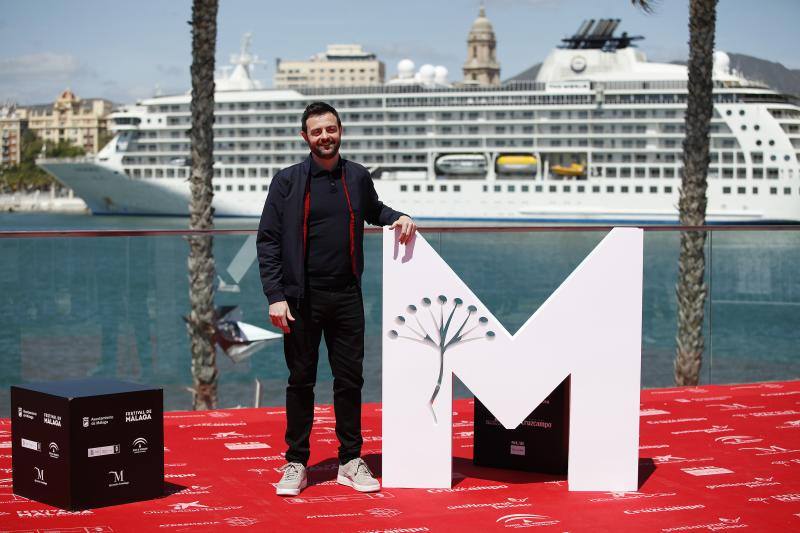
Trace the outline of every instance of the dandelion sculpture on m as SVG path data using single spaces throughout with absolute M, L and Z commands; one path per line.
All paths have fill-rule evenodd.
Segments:
M 439 354 L 439 372 L 436 385 L 429 401 L 429 406 L 434 422 L 438 422 L 433 406 L 442 384 L 444 356 L 446 351 L 450 348 L 467 342 L 481 339 L 492 340 L 495 336 L 494 331 L 487 331 L 481 335 L 477 332 L 470 336 L 477 328 L 485 328 L 489 322 L 485 316 L 477 317 L 477 307 L 473 305 L 466 306 L 466 314 L 455 332 L 451 334 L 451 328 L 458 324 L 460 318 L 456 318 L 456 312 L 461 309 L 459 314 L 463 313 L 463 300 L 459 298 L 453 298 L 450 310 L 445 322 L 445 308 L 448 302 L 448 298 L 442 294 L 435 300 L 438 304 L 438 319 L 432 307 L 432 300 L 427 297 L 422 298 L 420 306 L 428 311 L 427 315 L 414 304 L 407 305 L 406 311 L 416 324 L 419 329 L 414 327 L 406 316 L 398 315 L 395 319 L 395 323 L 399 326 L 400 332 L 394 329 L 389 331 L 388 335 L 391 340 L 405 339 L 424 344 L 437 350 Z M 431 318 L 427 329 L 420 319 L 420 314 L 425 315 L 424 321 L 428 322 L 427 316 Z M 407 330 L 410 334 L 403 335 Z M 452 322 L 455 317 L 457 322 Z

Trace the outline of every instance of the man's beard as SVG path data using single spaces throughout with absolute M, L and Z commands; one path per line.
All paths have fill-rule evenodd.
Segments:
M 311 148 L 311 151 L 318 157 L 322 159 L 331 159 L 335 158 L 338 154 L 340 142 L 336 143 L 332 143 L 326 146 L 324 151 L 319 145 L 317 145 Z

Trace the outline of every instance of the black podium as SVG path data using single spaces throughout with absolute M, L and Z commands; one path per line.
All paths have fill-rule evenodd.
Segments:
M 16 494 L 69 510 L 84 509 L 160 497 L 163 493 L 164 469 L 163 429 L 163 390 L 110 379 L 83 379 L 11 387 L 12 453 L 13 489 Z
M 476 397 L 474 407 L 474 465 L 529 471 L 557 475 L 566 475 L 567 471 L 569 432 L 569 394 L 570 378 L 568 377 L 515 429 L 505 429 Z

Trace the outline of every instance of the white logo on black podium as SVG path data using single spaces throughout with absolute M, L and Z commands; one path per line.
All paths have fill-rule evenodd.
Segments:
M 124 470 L 120 470 L 118 471 L 109 471 L 108 473 L 111 477 L 111 481 L 108 486 L 111 487 L 122 486 L 130 484 L 125 478 L 124 474 Z
M 22 407 L 18 407 L 18 417 L 20 417 L 21 419 L 23 411 Z
M 148 451 L 148 443 L 146 439 L 141 436 L 133 441 L 132 448 L 132 453 L 137 454 L 144 453 Z
M 146 410 L 141 410 L 125 411 L 125 423 L 146 421 L 152 420 L 152 409 L 144 409 Z
M 89 426 L 89 417 L 83 417 L 82 420 L 82 424 L 84 428 Z
M 48 413 L 44 412 L 43 415 L 43 422 L 46 424 L 58 427 L 62 427 L 61 416 Z
M 49 456 L 52 458 L 57 459 L 60 457 L 58 444 L 52 441 L 49 445 Z
M 34 482 L 37 483 L 44 485 L 48 485 L 44 478 L 45 474 L 44 468 L 35 466 L 34 468 L 35 472 L 35 477 Z
M 39 452 L 41 449 L 41 445 L 39 442 L 31 440 L 25 438 L 21 438 L 21 447 L 24 448 Z

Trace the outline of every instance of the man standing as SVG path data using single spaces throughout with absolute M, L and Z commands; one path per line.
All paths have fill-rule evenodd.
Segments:
M 405 244 L 417 229 L 411 218 L 386 206 L 379 200 L 369 173 L 362 165 L 340 158 L 339 151 L 343 129 L 337 111 L 325 102 L 314 102 L 303 112 L 301 135 L 312 152 L 304 161 L 282 170 L 273 177 L 258 229 L 257 245 L 262 285 L 269 304 L 270 321 L 284 331 L 284 351 L 289 374 L 286 396 L 287 429 L 285 439 L 288 446 L 282 478 L 277 486 L 277 495 L 297 495 L 307 484 L 306 466 L 310 453 L 309 441 L 314 415 L 314 392 L 320 339 L 324 335 L 334 380 L 333 386 L 339 465 L 337 481 L 363 492 L 378 491 L 380 486 L 361 457 L 361 410 L 362 366 L 364 351 L 364 315 L 360 284 L 363 267 L 363 222 L 401 228 L 400 242 Z

